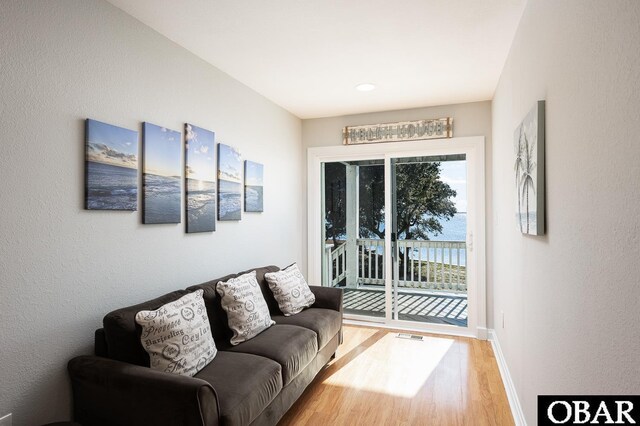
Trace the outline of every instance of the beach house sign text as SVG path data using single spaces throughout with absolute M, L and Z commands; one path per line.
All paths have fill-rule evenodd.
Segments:
M 446 118 L 421 120 L 379 124 L 372 125 L 348 126 L 343 129 L 343 143 L 346 145 L 371 143 L 422 140 L 428 139 L 451 138 L 453 135 L 453 120 L 450 116 Z

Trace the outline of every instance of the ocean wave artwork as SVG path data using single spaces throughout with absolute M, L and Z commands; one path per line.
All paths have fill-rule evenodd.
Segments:
M 214 153 L 215 137 L 214 132 L 186 123 L 185 128 L 186 199 L 186 233 L 210 232 L 215 231 L 216 223 L 216 181 Z
M 222 221 L 231 220 L 241 220 L 241 184 L 236 182 L 232 182 L 221 179 L 218 180 L 219 188 L 219 194 L 218 219 Z
M 145 122 L 143 126 L 143 190 L 144 194 L 143 201 L 143 224 L 162 224 L 181 223 L 181 136 L 179 132 Z
M 119 210 L 136 211 L 138 188 L 137 174 L 138 160 L 137 156 L 138 148 L 138 132 L 90 119 L 86 119 L 86 192 L 85 207 L 89 210 Z
M 242 202 L 242 161 L 240 153 L 233 147 L 223 144 L 218 144 L 218 220 L 222 221 L 241 220 Z
M 215 230 L 216 194 L 216 183 L 197 180 L 187 179 L 187 228 L 189 233 L 208 232 Z
M 262 164 L 246 160 L 245 163 L 245 212 L 264 212 L 263 197 L 263 179 L 264 167 Z
M 263 201 L 263 186 L 245 186 L 245 212 L 264 212 Z

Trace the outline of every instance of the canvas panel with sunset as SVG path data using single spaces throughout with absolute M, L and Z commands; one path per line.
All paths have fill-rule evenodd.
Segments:
M 187 204 L 186 208 L 187 218 L 187 224 L 186 229 L 188 233 L 205 232 L 215 231 L 216 193 L 214 150 L 214 132 L 209 131 L 187 123 L 185 129 L 185 141 L 186 186 Z
M 263 165 L 259 163 L 246 160 L 245 163 L 245 212 L 263 212 Z
M 138 149 L 138 132 L 90 119 L 86 119 L 86 209 L 95 210 L 137 210 L 137 185 Z
M 181 176 L 181 133 L 149 123 L 144 122 L 143 127 L 143 152 L 144 174 L 143 178 L 144 204 L 143 223 L 148 224 L 181 223 L 181 186 L 180 182 Z
M 242 178 L 242 160 L 239 152 L 232 147 L 222 144 L 218 144 L 218 173 L 219 195 L 219 204 L 218 219 L 222 221 L 235 220 L 240 220 L 242 207 L 241 202 Z

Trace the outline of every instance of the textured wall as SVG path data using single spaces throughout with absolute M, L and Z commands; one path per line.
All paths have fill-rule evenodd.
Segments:
M 306 189 L 306 149 L 312 147 L 342 145 L 342 130 L 345 126 L 354 125 L 361 125 L 400 121 L 447 117 L 454 117 L 454 137 L 475 136 L 485 136 L 486 164 L 486 206 L 490 209 L 492 196 L 491 191 L 491 160 L 490 156 L 492 139 L 491 120 L 491 101 L 480 102 L 380 112 L 315 119 L 307 119 L 302 121 L 302 139 L 305 150 L 303 154 L 303 173 L 304 184 Z M 493 321 L 492 314 L 492 293 L 491 276 L 492 272 L 490 255 L 491 240 L 487 238 L 487 300 L 488 326 L 492 327 Z M 307 246 L 307 232 L 306 227 L 302 235 L 304 240 L 302 249 L 306 254 Z M 487 213 L 487 236 L 492 226 L 491 215 Z M 307 203 L 305 198 L 303 206 L 304 216 L 306 218 Z
M 633 0 L 622 1 L 537 0 L 528 2 L 493 101 L 493 245 L 494 317 L 505 311 L 505 329 L 495 326 L 528 423 L 536 424 L 536 395 L 541 394 L 640 393 L 640 289 L 639 192 L 640 172 L 639 119 L 640 99 L 640 2 Z M 515 208 L 513 132 L 536 101 L 546 99 L 546 124 L 547 234 L 543 237 L 522 236 L 516 227 Z
M 93 332 L 108 311 L 234 271 L 268 263 L 285 264 L 301 260 L 302 188 L 300 181 L 302 149 L 300 120 L 109 4 L 98 0 L 21 1 L 5 0 L 0 3 L 0 131 L 2 147 L 0 158 L 0 360 L 0 416 L 13 411 L 14 425 L 34 425 L 69 418 L 71 405 L 66 363 L 72 356 L 92 352 Z M 88 117 L 136 130 L 144 120 L 180 131 L 185 120 L 215 131 L 218 140 L 238 147 L 246 158 L 265 163 L 265 213 L 244 215 L 243 221 L 219 223 L 215 233 L 185 235 L 183 225 L 140 225 L 140 213 L 83 211 L 84 153 L 83 120 Z

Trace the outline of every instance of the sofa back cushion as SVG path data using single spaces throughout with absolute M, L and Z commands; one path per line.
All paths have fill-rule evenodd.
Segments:
M 107 354 L 109 358 L 142 366 L 149 366 L 150 362 L 148 354 L 144 349 L 140 341 L 142 330 L 141 326 L 136 323 L 135 319 L 137 312 L 145 310 L 155 310 L 166 304 L 177 300 L 190 292 L 186 290 L 178 290 L 139 304 L 119 309 L 108 314 L 103 318 L 104 333 L 107 345 Z
M 108 357 L 117 360 L 143 366 L 150 366 L 150 360 L 140 341 L 142 329 L 135 321 L 135 317 L 138 312 L 144 310 L 155 310 L 165 304 L 172 302 L 189 293 L 199 289 L 204 290 L 203 296 L 210 323 L 213 337 L 218 348 L 223 349 L 231 347 L 230 339 L 233 334 L 229 328 L 226 314 L 221 306 L 219 297 L 216 292 L 216 284 L 220 281 L 224 281 L 255 270 L 257 279 L 271 315 L 282 315 L 264 277 L 266 272 L 276 272 L 281 269 L 276 266 L 267 266 L 259 268 L 255 268 L 235 274 L 231 274 L 199 285 L 189 287 L 185 290 L 178 290 L 139 304 L 116 310 L 106 315 L 103 321 L 106 344 L 106 352 Z
M 282 315 L 265 279 L 264 275 L 268 272 L 277 272 L 281 268 L 271 265 L 259 268 L 254 268 L 234 274 L 229 275 L 206 282 L 199 285 L 188 287 L 187 291 L 195 291 L 201 289 L 204 291 L 203 296 L 211 324 L 213 337 L 218 348 L 223 350 L 231 347 L 230 340 L 233 335 L 233 333 L 228 326 L 228 319 L 226 313 L 221 305 L 221 299 L 216 291 L 216 286 L 218 282 L 225 281 L 255 270 L 257 280 L 270 312 L 271 316 L 278 315 Z

